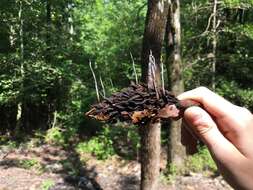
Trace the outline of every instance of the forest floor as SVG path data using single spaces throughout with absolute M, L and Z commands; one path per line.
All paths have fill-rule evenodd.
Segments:
M 127 161 L 117 156 L 115 156 L 105 161 L 101 161 L 89 155 L 82 155 L 82 160 L 80 157 L 71 147 L 66 149 L 46 144 L 38 147 L 31 147 L 7 148 L 2 146 L 0 150 L 0 190 L 74 190 L 78 189 L 93 190 L 138 190 L 140 179 L 140 166 L 138 162 L 134 161 Z M 162 176 L 159 185 L 159 190 L 232 190 L 220 176 L 211 177 L 200 173 L 191 173 L 188 175 L 175 177 L 170 184 Z

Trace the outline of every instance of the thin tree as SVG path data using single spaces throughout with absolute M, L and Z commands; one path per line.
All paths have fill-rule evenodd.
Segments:
M 142 55 L 141 59 L 142 71 L 142 82 L 147 83 L 149 88 L 153 88 L 161 86 L 160 75 L 160 60 L 162 45 L 164 37 L 165 30 L 168 11 L 168 1 L 160 0 L 148 0 L 148 9 L 146 18 L 145 29 L 144 33 Z M 161 124 L 158 122 L 151 122 L 140 129 L 141 137 L 141 190 L 154 190 L 158 189 L 157 187 L 159 176 L 160 152 L 160 132 Z
M 46 55 L 46 61 L 49 63 L 51 60 L 51 41 L 52 25 L 52 15 L 51 11 L 52 12 L 51 8 L 52 4 L 51 6 L 51 0 L 47 0 L 46 3 L 46 22 L 47 26 L 46 41 L 47 50 Z
M 18 14 L 19 26 L 19 37 L 20 41 L 19 50 L 20 63 L 20 67 L 21 83 L 20 91 L 23 91 L 24 85 L 23 86 L 24 74 L 24 36 L 23 27 L 24 23 L 23 14 L 23 1 L 21 0 L 19 2 L 19 10 Z M 21 126 L 21 117 L 23 109 L 22 108 L 22 102 L 19 102 L 18 105 L 17 117 L 18 127 Z
M 217 0 L 213 0 L 213 11 L 212 16 L 213 14 L 212 27 L 212 70 L 211 68 L 212 72 L 212 89 L 215 90 L 216 86 L 216 61 L 217 63 L 216 59 L 217 43 L 217 29 L 218 25 L 217 18 L 217 4 L 218 4 Z
M 169 86 L 171 91 L 176 95 L 181 94 L 184 90 L 184 85 L 182 75 L 181 47 L 181 36 L 180 13 L 180 0 L 172 0 L 169 9 L 167 24 L 166 33 L 166 64 L 169 82 Z M 169 128 L 169 138 L 168 159 L 169 163 L 172 163 L 178 165 L 182 164 L 185 157 L 186 153 L 185 147 L 181 143 L 181 120 L 171 122 L 171 126 Z

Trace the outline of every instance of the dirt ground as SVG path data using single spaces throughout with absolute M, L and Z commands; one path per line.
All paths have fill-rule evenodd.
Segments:
M 8 150 L 0 149 L 0 190 L 84 190 L 138 190 L 140 181 L 140 166 L 138 162 L 134 161 L 126 161 L 116 156 L 106 161 L 100 161 L 91 156 L 86 156 L 85 160 L 80 160 L 80 156 L 72 149 L 65 150 L 61 148 L 48 145 L 44 145 L 37 148 L 23 148 Z M 207 177 L 202 174 L 192 173 L 187 176 L 179 176 L 175 178 L 171 184 L 170 184 L 161 178 L 158 190 L 232 190 L 223 179 L 221 176 L 215 177 Z

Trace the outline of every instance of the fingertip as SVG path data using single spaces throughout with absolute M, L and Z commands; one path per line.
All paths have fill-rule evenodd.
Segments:
M 220 133 L 215 123 L 207 112 L 201 108 L 200 107 L 192 106 L 185 110 L 184 114 L 184 118 L 186 122 L 196 134 L 197 135 L 207 144 L 211 144 L 215 141 L 214 140 L 213 132 L 210 132 L 211 130 L 215 132 L 216 133 Z
M 204 143 L 208 146 L 209 150 L 214 153 L 215 156 L 221 158 L 224 152 L 229 153 L 234 152 L 238 152 L 234 146 L 227 140 L 219 130 L 216 124 L 213 120 L 212 118 L 206 111 L 199 107 L 194 107 L 194 106 L 185 110 L 184 117 L 185 120 L 189 127 L 194 131 L 196 135 L 202 139 Z
M 208 114 L 205 110 L 204 110 L 201 108 L 196 106 L 192 106 L 192 107 L 187 108 L 184 113 L 184 117 L 188 124 L 194 125 L 198 125 L 202 124 L 203 125 L 202 121 L 203 122 L 206 118 L 207 120 Z

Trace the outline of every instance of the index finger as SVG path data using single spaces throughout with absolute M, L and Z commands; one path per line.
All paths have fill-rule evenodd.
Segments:
M 198 102 L 202 105 L 205 110 L 213 116 L 218 117 L 222 117 L 226 116 L 234 111 L 235 105 L 234 105 L 230 102 L 226 100 L 222 97 L 213 92 L 207 88 L 205 87 L 198 87 L 198 88 L 185 92 L 181 94 L 177 97 L 180 100 L 184 100 L 188 99 L 193 100 Z

